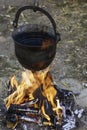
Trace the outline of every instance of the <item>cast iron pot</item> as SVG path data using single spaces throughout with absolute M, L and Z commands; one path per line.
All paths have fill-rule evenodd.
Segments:
M 56 25 L 54 20 L 48 12 L 41 8 L 36 6 L 25 6 L 21 8 L 17 11 L 17 12 L 15 16 L 15 20 L 13 22 L 14 32 L 13 30 L 12 37 L 13 38 L 15 45 L 15 53 L 17 58 L 19 62 L 24 68 L 29 69 L 35 71 L 43 70 L 44 69 L 50 65 L 53 60 L 55 56 L 56 51 L 56 47 L 57 43 L 60 39 L 60 34 L 58 33 L 56 33 Z M 52 28 L 48 26 L 44 25 L 32 24 L 26 24 L 18 27 L 17 28 L 18 24 L 19 17 L 22 11 L 27 10 L 25 9 L 30 9 L 34 11 L 35 12 L 39 11 L 47 16 L 50 21 L 52 25 Z

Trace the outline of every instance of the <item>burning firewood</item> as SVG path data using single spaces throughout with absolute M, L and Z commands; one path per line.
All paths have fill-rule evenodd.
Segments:
M 68 129 L 69 126 L 69 130 L 75 127 L 76 120 L 75 119 L 75 115 L 78 116 L 80 116 L 78 114 L 76 115 L 76 110 L 74 113 L 74 107 L 75 103 L 73 93 L 74 92 L 58 88 L 57 86 L 53 84 L 53 80 L 48 68 L 47 69 L 42 71 L 34 72 L 27 70 L 22 73 L 22 79 L 20 83 L 17 81 L 15 76 L 14 76 L 10 79 L 9 84 L 11 92 L 11 94 L 4 100 L 7 108 L 6 116 L 7 124 L 8 127 L 13 129 L 14 128 L 18 125 L 19 122 L 31 122 L 37 124 L 41 127 L 42 126 L 49 126 L 53 127 L 57 129 L 58 128 L 64 130 Z
M 10 81 L 10 86 L 12 86 L 12 91 L 15 87 L 15 91 L 11 94 L 5 99 L 6 106 L 8 109 L 8 114 L 7 114 L 8 116 L 10 111 L 12 111 L 13 114 L 17 114 L 17 117 L 20 113 L 20 112 L 24 113 L 28 113 L 27 112 L 36 114 L 37 113 L 36 109 L 38 109 L 42 116 L 43 117 L 47 120 L 48 124 L 52 124 L 50 115 L 51 116 L 52 115 L 56 116 L 55 115 L 59 116 L 58 109 L 59 106 L 58 106 L 56 101 L 55 100 L 57 94 L 57 90 L 55 88 L 53 84 L 53 80 L 48 68 L 45 71 L 33 72 L 26 70 L 26 71 L 22 73 L 22 79 L 21 83 L 18 83 L 15 77 L 12 77 Z M 38 98 L 38 101 L 33 104 L 29 102 L 31 102 L 31 100 L 37 100 Z M 30 106 L 29 103 L 31 104 Z M 50 109 L 50 113 L 49 111 Z

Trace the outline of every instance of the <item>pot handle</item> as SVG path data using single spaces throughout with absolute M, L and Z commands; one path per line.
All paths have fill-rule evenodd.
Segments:
M 19 8 L 15 16 L 15 18 L 13 22 L 13 27 L 16 28 L 17 28 L 18 24 L 19 17 L 22 11 L 27 10 L 25 9 L 30 9 L 34 11 L 34 12 L 39 11 L 46 15 L 49 19 L 53 27 L 55 35 L 55 37 L 57 33 L 56 32 L 56 24 L 54 20 L 48 12 L 41 8 L 36 6 L 24 6 L 20 8 Z

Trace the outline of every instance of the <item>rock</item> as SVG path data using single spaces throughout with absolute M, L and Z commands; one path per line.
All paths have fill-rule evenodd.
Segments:
M 63 78 L 65 79 L 61 80 L 61 82 L 64 86 L 65 84 L 65 87 L 71 90 L 75 93 L 79 93 L 82 89 L 82 85 L 81 84 L 78 80 L 71 78 Z
M 76 99 L 77 103 L 81 106 L 83 107 L 87 107 L 87 89 L 83 89 L 80 93 L 80 94 Z
M 72 78 L 64 78 L 66 79 L 62 79 L 61 82 L 65 87 L 67 89 L 71 90 L 75 93 L 79 93 L 78 97 L 77 95 L 76 97 L 76 101 L 78 105 L 82 107 L 86 107 L 87 105 L 87 88 L 84 88 L 83 90 L 83 85 L 81 84 L 82 83 L 77 80 Z

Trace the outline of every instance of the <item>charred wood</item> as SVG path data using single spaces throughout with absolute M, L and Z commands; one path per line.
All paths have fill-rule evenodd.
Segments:
M 21 106 L 21 105 L 12 104 L 9 108 L 7 112 L 7 114 L 13 114 L 11 113 L 15 114 L 24 115 L 24 114 L 27 113 L 39 114 L 39 110 L 35 108 L 30 107 L 32 108 L 26 106 L 26 105 Z

